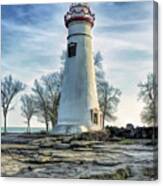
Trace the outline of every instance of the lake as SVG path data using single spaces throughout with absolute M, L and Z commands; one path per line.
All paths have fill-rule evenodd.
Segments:
M 16 133 L 23 133 L 27 131 L 27 128 L 25 127 L 7 127 L 7 132 L 13 133 L 11 132 Z M 38 132 L 45 131 L 45 128 L 41 127 L 40 128 L 38 127 L 31 127 L 31 132 Z M 1 133 L 4 132 L 4 127 L 1 127 Z

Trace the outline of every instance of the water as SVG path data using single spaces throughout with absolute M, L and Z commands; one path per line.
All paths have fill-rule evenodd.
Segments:
M 7 132 L 13 133 L 11 132 L 16 133 L 22 133 L 27 132 L 27 128 L 25 127 L 7 127 Z M 31 132 L 38 132 L 45 131 L 45 128 L 41 128 L 40 126 L 40 128 L 36 127 L 31 127 Z M 4 132 L 4 128 L 2 126 L 1 128 L 1 132 Z

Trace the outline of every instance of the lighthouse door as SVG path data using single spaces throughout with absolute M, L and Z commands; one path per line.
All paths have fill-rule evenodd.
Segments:
M 98 113 L 94 113 L 94 123 L 97 124 L 98 124 Z
M 94 109 L 91 109 L 91 119 L 92 123 L 97 124 L 98 124 L 98 110 Z

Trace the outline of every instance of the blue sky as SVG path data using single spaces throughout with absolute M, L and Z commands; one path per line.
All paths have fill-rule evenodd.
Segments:
M 150 72 L 152 72 L 153 61 L 152 44 L 152 26 L 153 22 L 152 18 L 153 14 L 152 9 L 152 1 L 146 1 L 142 2 L 116 2 L 90 3 L 91 8 L 94 13 L 96 18 L 93 30 L 93 36 L 94 52 L 99 51 L 103 54 L 103 66 L 106 73 L 106 77 L 111 84 L 121 89 L 122 93 L 121 102 L 117 114 L 118 120 L 111 124 L 120 126 L 130 122 L 134 123 L 136 125 L 141 125 L 139 114 L 140 114 L 143 104 L 137 101 L 137 96 L 138 90 L 137 85 L 140 80 L 145 80 L 146 75 Z M 1 24 L 2 28 L 2 74 L 4 75 L 11 74 L 31 87 L 35 78 L 39 78 L 41 75 L 56 71 L 60 68 L 60 58 L 62 51 L 66 49 L 66 42 L 67 30 L 64 25 L 64 15 L 68 9 L 70 4 L 66 3 L 58 3 L 60 4 L 20 5 L 4 5 L 1 10 L 2 18 Z M 10 112 L 9 119 L 9 126 L 14 125 L 16 122 L 23 126 L 22 121 L 24 121 L 21 116 L 20 105 L 18 104 L 15 110 Z M 33 126 L 41 126 L 37 122 L 37 120 L 33 120 Z

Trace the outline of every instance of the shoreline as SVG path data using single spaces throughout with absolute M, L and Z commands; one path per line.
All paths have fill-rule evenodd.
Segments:
M 83 135 L 65 136 L 58 136 L 34 133 L 36 134 L 26 134 L 12 133 L 1 136 L 2 142 L 1 148 L 2 174 L 3 177 L 34 177 L 63 178 L 94 179 L 107 179 L 148 180 L 153 180 L 156 176 L 154 171 L 153 173 L 154 161 L 153 157 L 154 149 L 150 139 L 122 139 L 116 138 L 108 140 L 105 135 L 100 136 L 101 133 L 96 136 L 87 136 L 86 140 Z

